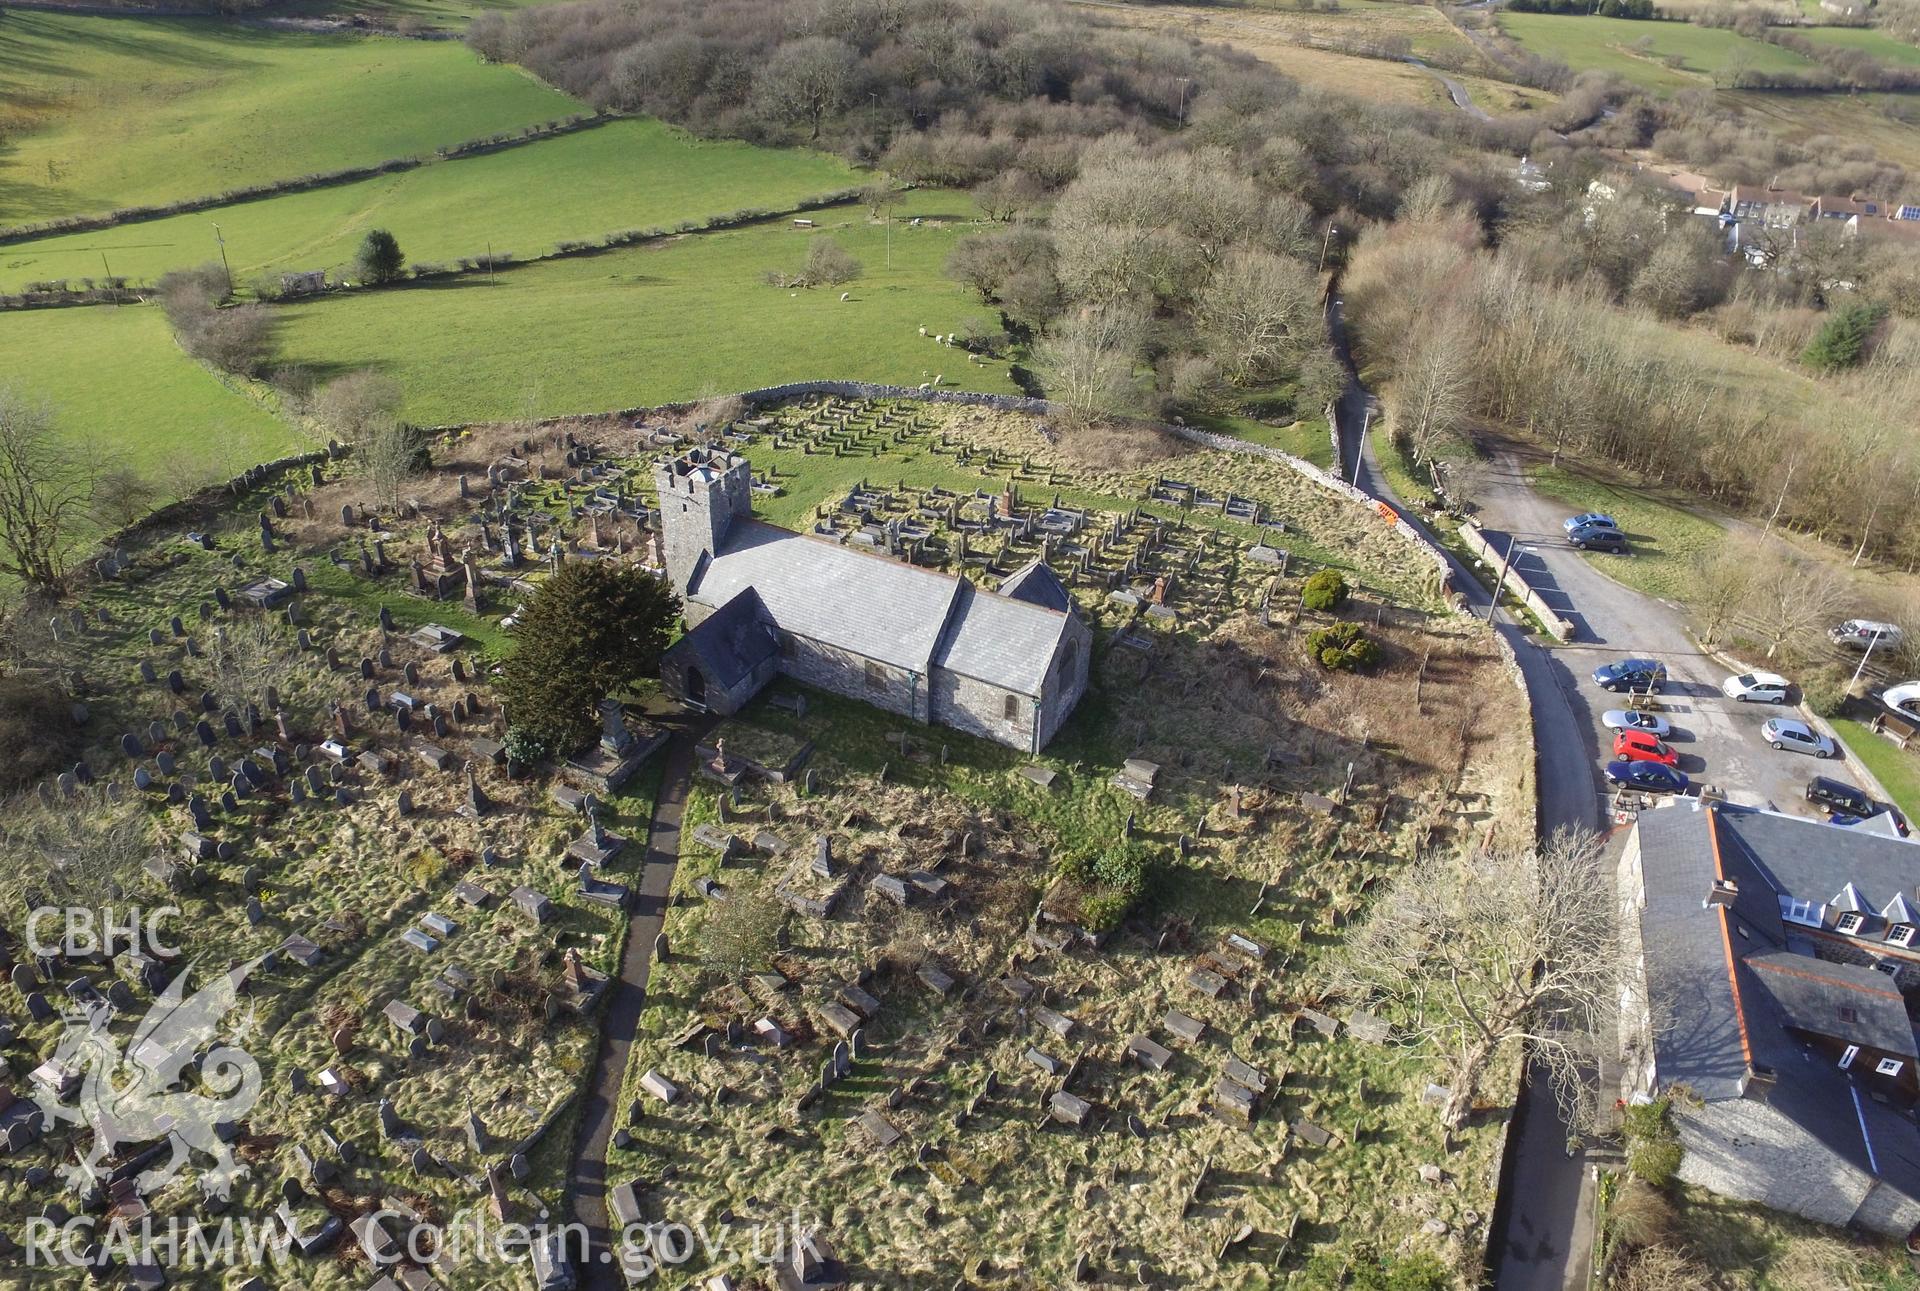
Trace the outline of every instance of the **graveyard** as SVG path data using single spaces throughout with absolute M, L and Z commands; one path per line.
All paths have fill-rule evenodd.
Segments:
M 57 1051 L 76 1017 L 127 1047 L 176 979 L 188 995 L 234 968 L 243 1046 L 261 1069 L 257 1104 L 220 1129 L 236 1172 L 202 1152 L 172 1181 L 143 1191 L 140 1154 L 109 1157 L 107 1181 L 70 1179 L 92 1136 L 67 1121 L 8 1138 L 0 1207 L 14 1229 L 29 1216 L 273 1217 L 292 1241 L 279 1274 L 316 1289 L 373 1284 L 371 1211 L 496 1226 L 567 1213 L 578 1100 L 602 1044 L 600 1004 L 627 944 L 665 743 L 651 686 L 606 698 L 599 744 L 547 764 L 514 763 L 489 673 L 512 649 L 513 609 L 565 561 L 659 562 L 651 464 L 697 438 L 722 443 L 752 461 L 755 511 L 769 521 L 991 584 L 1037 558 L 1055 569 L 1096 636 L 1091 688 L 1063 733 L 1038 757 L 781 681 L 736 717 L 702 724 L 666 925 L 605 1165 L 616 1204 L 646 1221 L 750 1223 L 808 1209 L 856 1284 L 1056 1284 L 1088 1269 L 1162 1285 L 1285 1285 L 1365 1248 L 1477 1267 L 1502 1119 L 1495 1108 L 1447 1150 L 1426 1090 L 1431 1058 L 1324 989 L 1319 970 L 1399 857 L 1531 827 L 1528 740 L 1494 644 L 1445 607 L 1428 565 L 1374 517 L 1280 463 L 1167 442 L 1141 467 L 1091 462 L 1033 414 L 916 401 L 799 395 L 700 426 L 686 410 L 470 427 L 431 442 L 431 467 L 385 498 L 349 458 L 318 452 L 247 474 L 116 537 L 90 566 L 83 593 L 16 642 L 68 699 L 73 727 L 46 732 L 45 779 L 13 805 L 1 838 L 15 907 L 87 894 L 170 908 L 169 954 L 35 956 L 13 943 L 6 1013 L 10 1098 L 55 1105 L 78 1072 Z M 1337 569 L 1384 660 L 1369 674 L 1324 671 L 1304 652 L 1306 576 Z M 497 1268 L 448 1265 L 408 1272 L 449 1287 L 500 1285 Z M 1116 884 L 1100 858 L 1133 857 L 1137 874 Z

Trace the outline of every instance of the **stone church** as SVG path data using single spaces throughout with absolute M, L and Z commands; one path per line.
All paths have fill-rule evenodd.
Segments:
M 670 694 L 720 714 L 735 713 L 778 674 L 927 723 L 945 725 L 1033 753 L 1047 746 L 1087 688 L 1092 635 L 1057 576 L 1037 560 L 986 592 L 962 577 L 850 548 L 828 536 L 792 532 L 753 519 L 749 462 L 736 454 L 696 448 L 656 467 L 662 555 L 690 629 L 664 656 L 661 671 Z

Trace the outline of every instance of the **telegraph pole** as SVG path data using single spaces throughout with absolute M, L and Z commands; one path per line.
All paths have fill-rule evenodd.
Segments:
M 231 295 L 233 290 L 233 280 L 227 254 L 225 241 L 218 222 L 212 224 L 220 250 L 221 258 L 227 284 L 227 294 Z
M 1504 578 L 1512 562 L 1516 539 L 1510 535 L 1507 550 L 1491 593 L 1487 622 L 1492 623 L 1504 585 Z

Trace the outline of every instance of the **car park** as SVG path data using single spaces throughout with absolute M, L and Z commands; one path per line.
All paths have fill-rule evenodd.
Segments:
M 1650 659 L 1626 659 L 1596 669 L 1592 676 L 1593 681 L 1604 689 L 1611 691 L 1651 691 L 1657 693 L 1663 688 L 1667 678 L 1666 668 L 1659 661 Z
M 1805 790 L 1805 799 L 1832 814 L 1865 817 L 1875 814 L 1877 808 L 1872 798 L 1856 786 L 1825 776 L 1815 776 L 1809 780 Z
M 1671 767 L 1677 765 L 1678 755 L 1672 748 L 1650 733 L 1635 731 L 1621 731 L 1616 735 L 1613 745 L 1613 755 L 1616 759 L 1651 762 Z
M 1627 537 L 1617 529 L 1607 526 L 1584 526 L 1568 532 L 1568 542 L 1578 549 L 1617 552 L 1628 551 Z
M 1829 639 L 1836 645 L 1862 650 L 1896 648 L 1901 644 L 1904 638 L 1903 630 L 1895 624 L 1861 619 L 1850 619 L 1828 630 Z
M 1603 527 L 1618 530 L 1619 526 L 1613 517 L 1604 513 L 1584 513 L 1567 518 L 1563 523 L 1564 530 L 1570 534 L 1577 529 Z
M 1785 678 L 1775 674 L 1757 671 L 1729 677 L 1721 684 L 1722 693 L 1729 698 L 1744 702 L 1786 703 L 1791 684 Z
M 1666 718 L 1656 713 L 1625 710 L 1606 710 L 1602 716 L 1603 726 L 1609 730 L 1618 731 L 1626 730 L 1646 732 L 1664 739 L 1671 733 L 1671 726 Z
M 1838 750 L 1833 740 L 1815 731 L 1805 723 L 1794 719 L 1772 718 L 1762 725 L 1762 735 L 1776 751 L 1788 750 L 1809 754 L 1821 759 L 1832 757 Z
M 1619 760 L 1608 763 L 1604 773 L 1608 782 L 1622 788 L 1659 793 L 1685 793 L 1689 787 L 1688 777 L 1674 768 L 1655 762 Z

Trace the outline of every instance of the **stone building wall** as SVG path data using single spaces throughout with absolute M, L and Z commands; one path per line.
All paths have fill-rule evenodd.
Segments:
M 1041 715 L 1038 748 L 1045 748 L 1058 733 L 1083 695 L 1088 684 L 1093 643 L 1092 633 L 1085 621 L 1076 615 L 1071 620 L 1059 643 L 1050 669 L 1044 707 Z
M 1024 750 L 1033 749 L 1036 703 L 1030 698 L 945 669 L 935 668 L 933 679 L 933 709 L 936 721 L 959 730 Z M 1007 717 L 1009 700 L 1013 705 L 1014 717 Z
M 1903 1238 L 1920 1225 L 1920 1202 L 1881 1183 L 1871 1189 L 1866 1199 L 1856 1211 L 1852 1221 L 1855 1225 L 1868 1231 L 1896 1238 Z
M 924 722 L 928 719 L 927 679 L 908 670 L 871 661 L 857 654 L 784 632 L 777 670 L 801 682 Z

